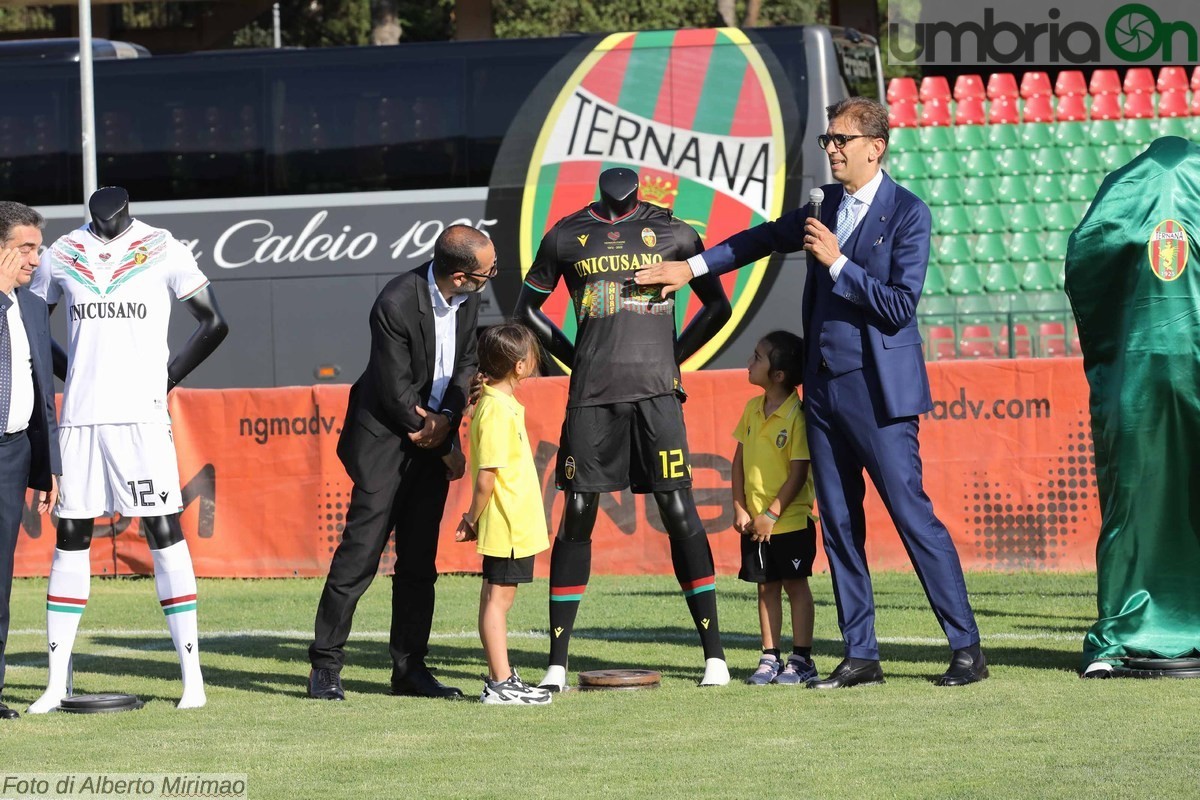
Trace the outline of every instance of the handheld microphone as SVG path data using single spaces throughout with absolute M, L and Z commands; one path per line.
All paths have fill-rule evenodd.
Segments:
M 820 219 L 824 197 L 824 191 L 820 188 L 813 188 L 810 192 L 809 198 L 811 207 L 810 216 Z

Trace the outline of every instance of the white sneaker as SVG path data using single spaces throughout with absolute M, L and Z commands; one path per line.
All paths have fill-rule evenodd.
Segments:
M 27 709 L 27 714 L 42 714 L 57 710 L 61 702 L 68 696 L 66 690 L 47 689 L 46 692 Z
M 563 692 L 568 691 L 567 680 L 567 674 L 565 665 L 551 665 L 537 688 L 543 689 L 552 693 Z
M 527 685 L 514 670 L 513 674 L 504 681 L 494 681 L 484 677 L 484 688 L 480 698 L 482 703 L 487 704 L 528 705 L 549 704 L 552 699 L 552 695 L 548 690 Z
M 727 685 L 730 681 L 730 674 L 725 660 L 717 658 L 710 658 L 706 660 L 704 676 L 700 682 L 699 686 L 722 686 Z

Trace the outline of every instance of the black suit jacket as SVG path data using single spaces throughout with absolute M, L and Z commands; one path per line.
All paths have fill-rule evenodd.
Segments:
M 455 365 L 440 408 L 426 408 L 433 382 L 435 361 L 435 326 L 428 277 L 432 261 L 390 281 L 377 298 L 370 314 L 371 350 L 367 368 L 350 390 L 347 412 L 336 452 L 357 487 L 373 492 L 393 482 L 408 458 L 418 451 L 406 434 L 422 429 L 424 422 L 414 409 L 421 405 L 430 413 L 448 410 L 456 432 L 468 400 L 470 384 L 478 366 L 476 335 L 480 295 L 471 295 L 456 312 Z M 457 436 L 455 432 L 433 455 L 445 455 Z
M 28 487 L 48 492 L 51 488 L 51 475 L 62 475 L 58 438 L 58 427 L 56 417 L 54 382 L 51 351 L 51 338 L 47 305 L 41 298 L 26 288 L 17 288 L 16 295 L 30 348 L 34 389 L 34 408 L 28 429 L 32 452 Z M 0 292 L 0 313 L 7 313 L 10 303 L 8 296 Z

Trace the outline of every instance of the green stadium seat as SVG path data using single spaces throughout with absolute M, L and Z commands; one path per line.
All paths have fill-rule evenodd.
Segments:
M 1031 161 L 1025 150 L 1019 147 L 1015 147 L 999 151 L 994 154 L 996 175 L 1021 175 L 1028 174 L 1034 171 Z M 1055 152 L 1054 148 L 1045 148 L 1046 151 Z
M 1060 202 L 1043 204 L 1041 208 L 1043 229 L 1049 231 L 1072 231 L 1078 224 L 1082 216 L 1077 213 L 1075 206 L 1071 203 Z
M 933 248 L 936 255 L 936 262 L 941 265 L 946 266 L 972 262 L 971 248 L 966 237 L 958 235 L 949 235 L 936 238 Z
M 1089 139 L 1094 145 L 1106 145 L 1119 143 L 1125 140 L 1117 120 L 1094 120 L 1088 123 Z
M 962 188 L 960 179 L 941 178 L 943 179 L 929 179 L 926 184 L 924 193 L 920 195 L 929 206 L 948 205 L 957 205 L 963 202 Z
M 930 207 L 933 219 L 933 235 L 962 235 L 972 231 L 972 222 L 965 208 L 960 205 L 940 206 Z
M 1021 232 L 1012 234 L 1009 243 L 1009 252 L 1013 261 L 1017 263 L 1023 263 L 1044 258 L 1044 238 L 1046 234 L 1042 232 Z
M 1024 203 L 1032 201 L 1033 197 L 1031 182 L 1027 176 L 1008 175 L 998 177 L 994 183 L 994 193 L 996 202 L 1003 204 Z
M 990 151 L 986 150 L 973 150 L 966 153 L 961 163 L 962 175 L 967 176 L 974 176 L 989 177 L 996 174 L 996 164 Z
M 1048 264 L 1041 260 L 1027 262 L 1023 264 L 1019 280 L 1020 288 L 1027 292 L 1036 292 L 1047 291 L 1057 288 L 1054 274 Z
M 1065 158 L 1070 170 L 1076 172 L 1105 172 L 1104 168 L 1098 154 L 1098 148 L 1090 146 L 1082 145 L 1067 149 Z
M 955 295 L 976 294 L 983 291 L 983 286 L 978 269 L 974 263 L 955 263 L 951 268 L 947 283 L 947 292 Z
M 956 298 L 947 294 L 936 295 L 923 293 L 918 304 L 917 312 L 918 316 L 925 324 L 934 325 L 956 325 L 957 311 L 957 302 Z
M 925 170 L 927 175 L 932 178 L 957 178 L 963 175 L 963 165 L 956 152 L 943 150 L 927 154 L 925 161 Z
M 1004 233 L 1007 229 L 1008 221 L 1006 217 L 1008 209 L 1004 206 L 994 204 L 970 206 L 972 232 L 984 234 Z
M 950 126 L 937 125 L 918 128 L 918 135 L 921 145 L 921 149 L 927 152 L 935 152 L 955 149 L 954 135 Z
M 1064 173 L 1068 171 L 1067 163 L 1063 156 L 1063 148 L 1044 148 L 1031 153 L 1029 158 L 1034 168 L 1031 172 L 1035 174 L 1048 175 L 1055 175 Z
M 929 295 L 932 296 L 947 294 L 947 284 L 945 272 L 940 265 L 934 264 L 930 264 L 927 268 L 922 297 Z
M 1147 145 L 1159 135 L 1156 130 L 1156 120 L 1141 118 L 1143 119 L 1127 119 L 1122 122 L 1122 137 L 1125 142 L 1143 145 Z
M 1035 319 L 1042 320 L 1063 320 L 1070 317 L 1071 313 L 1066 296 L 1061 291 L 1052 290 L 1048 291 L 1025 291 L 1025 301 L 1028 306 L 1030 316 Z
M 928 200 L 929 188 L 929 181 L 925 179 L 912 178 L 901 182 L 903 186 L 931 205 Z
M 1108 172 L 1112 172 L 1127 164 L 1135 154 L 1130 146 L 1123 144 L 1112 144 L 1099 148 L 1098 157 L 1104 170 Z
M 1158 136 L 1176 136 L 1187 139 L 1192 137 L 1193 130 L 1190 118 L 1184 117 L 1172 117 L 1159 120 L 1158 125 Z
M 957 125 L 953 128 L 956 147 L 959 152 L 966 152 L 987 149 L 988 146 L 986 136 L 987 125 L 967 125 Z
M 1000 301 L 994 296 L 980 292 L 973 294 L 964 295 L 959 298 L 957 319 L 960 324 L 987 324 L 1003 320 L 1006 315 L 997 309 L 997 305 Z
M 1043 251 L 1047 259 L 1053 262 L 1062 262 L 1066 256 L 1069 237 L 1069 232 L 1059 232 L 1048 232 L 1044 235 L 1043 242 Z
M 1069 176 L 1067 180 L 1066 199 L 1074 201 L 1091 201 L 1094 197 L 1099 188 L 1104 176 L 1098 173 L 1082 173 Z
M 973 261 L 980 264 L 994 264 L 1000 262 L 1008 262 L 1009 252 L 1005 242 L 1005 235 L 1001 233 L 983 233 L 978 235 L 971 251 Z
M 1018 131 L 1019 126 L 1011 124 L 988 125 L 987 138 L 989 148 L 994 151 L 998 151 L 1019 146 L 1020 142 Z
M 1068 199 L 1067 194 L 1067 176 L 1054 174 L 1041 174 L 1034 178 L 1032 190 L 1032 197 L 1039 202 L 1056 202 Z
M 1019 127 L 1018 134 L 1021 146 L 1027 150 L 1056 146 L 1053 130 L 1055 126 L 1050 123 L 1025 123 Z
M 994 293 L 1005 293 L 1014 292 L 1019 289 L 1019 281 L 1016 273 L 1011 263 L 1006 261 L 990 264 L 986 269 L 983 280 L 985 292 Z
M 1015 233 L 1020 232 L 1031 232 L 1043 230 L 1044 224 L 1042 207 L 1032 202 L 1018 202 L 1006 206 L 1008 213 L 1007 221 L 1008 225 L 1008 230 Z
M 902 151 L 907 152 L 919 151 L 921 147 L 918 128 L 906 127 L 892 127 L 889 133 L 889 148 L 894 152 Z
M 887 158 L 886 168 L 889 173 L 894 179 L 901 181 L 923 177 L 925 173 L 925 167 L 924 160 L 918 152 L 893 152 Z
M 1061 290 L 1065 288 L 1065 260 L 1061 260 L 1052 265 L 1052 271 L 1054 274 L 1055 286 Z
M 995 190 L 992 178 L 972 176 L 962 180 L 961 197 L 962 202 L 967 205 L 981 205 L 995 203 Z
M 1090 143 L 1091 139 L 1088 127 L 1090 123 L 1082 122 L 1058 122 L 1053 126 L 1052 131 L 1055 143 L 1061 148 L 1067 148 Z

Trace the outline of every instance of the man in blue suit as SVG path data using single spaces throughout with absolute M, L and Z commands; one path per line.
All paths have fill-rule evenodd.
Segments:
M 926 276 L 932 216 L 924 202 L 892 180 L 880 167 L 890 137 L 886 109 L 875 101 L 855 97 L 829 107 L 827 133 L 819 138 L 838 184 L 827 185 L 820 219 L 807 216 L 804 208 L 735 235 L 686 262 L 668 262 L 639 272 L 638 284 L 662 284 L 666 294 L 705 272 L 724 274 L 777 252 L 810 252 L 803 302 L 806 351 L 804 390 L 809 444 L 825 547 L 831 569 L 846 657 L 826 679 L 809 684 L 821 690 L 882 682 L 871 581 L 865 553 L 864 469 L 883 499 L 953 651 L 949 668 L 936 683 L 954 687 L 979 681 L 989 676 L 958 556 L 948 531 L 936 516 L 923 488 L 917 418 L 933 406 L 915 313 Z
M 4 687 L 6 645 L 10 621 L 10 603 L 15 551 L 27 488 L 34 488 L 37 512 L 44 514 L 55 504 L 57 485 L 55 476 L 61 474 L 55 406 L 48 311 L 45 302 L 27 288 L 38 265 L 43 219 L 39 213 L 17 202 L 0 201 L 0 693 Z M 15 719 L 20 715 L 0 701 L 0 719 Z

